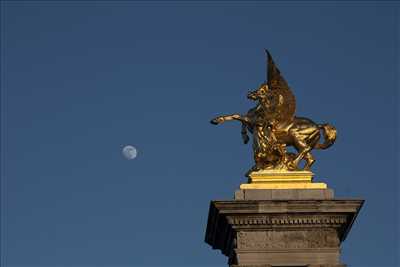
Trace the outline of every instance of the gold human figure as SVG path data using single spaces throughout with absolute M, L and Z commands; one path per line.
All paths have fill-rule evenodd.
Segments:
M 235 114 L 219 116 L 211 120 L 211 124 L 220 124 L 227 121 L 236 120 L 242 122 L 242 137 L 245 144 L 250 140 L 246 132 L 252 133 L 253 137 L 253 152 L 255 164 L 251 171 L 274 169 L 294 171 L 295 170 L 309 170 L 315 160 L 311 153 L 311 149 L 325 149 L 331 146 L 334 142 L 336 138 L 336 130 L 332 125 L 326 124 L 317 124 L 307 118 L 299 117 L 295 116 L 295 98 L 285 80 L 281 75 L 272 58 L 268 51 L 266 51 L 268 60 L 267 76 L 268 82 L 262 84 L 257 90 L 249 92 L 247 98 L 257 102 L 256 106 L 248 111 L 246 115 Z M 287 146 L 292 146 L 297 150 L 297 154 L 287 152 Z M 298 165 L 303 159 L 306 161 L 303 169 Z M 324 138 L 324 143 L 319 143 L 321 137 L 321 131 Z

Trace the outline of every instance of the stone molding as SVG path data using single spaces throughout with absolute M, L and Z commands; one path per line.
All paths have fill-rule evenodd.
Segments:
M 325 224 L 335 225 L 339 226 L 346 223 L 348 219 L 346 215 L 296 215 L 270 216 L 238 216 L 231 216 L 227 217 L 229 223 L 236 226 L 237 225 L 313 225 L 311 226 Z

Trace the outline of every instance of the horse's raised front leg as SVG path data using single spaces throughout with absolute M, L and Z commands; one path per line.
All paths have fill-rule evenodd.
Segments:
M 249 120 L 245 117 L 243 117 L 239 114 L 231 114 L 233 115 L 229 115 L 219 116 L 215 118 L 210 121 L 211 123 L 217 125 L 222 123 L 226 121 L 237 120 L 242 122 L 246 122 Z

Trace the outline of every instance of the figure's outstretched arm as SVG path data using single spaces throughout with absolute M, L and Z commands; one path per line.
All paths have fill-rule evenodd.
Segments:
M 219 116 L 211 120 L 210 122 L 215 125 L 220 124 L 226 121 L 236 120 L 241 122 L 244 123 L 248 123 L 249 121 L 249 120 L 246 116 L 242 116 L 239 114 L 231 114 L 233 115 L 229 115 Z

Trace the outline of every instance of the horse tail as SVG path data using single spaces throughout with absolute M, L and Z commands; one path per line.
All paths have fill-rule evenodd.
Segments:
M 315 148 L 320 149 L 326 149 L 333 145 L 336 139 L 337 133 L 336 128 L 333 126 L 329 124 L 323 124 L 317 126 L 322 130 L 324 137 L 324 143 L 320 143 L 316 144 Z

